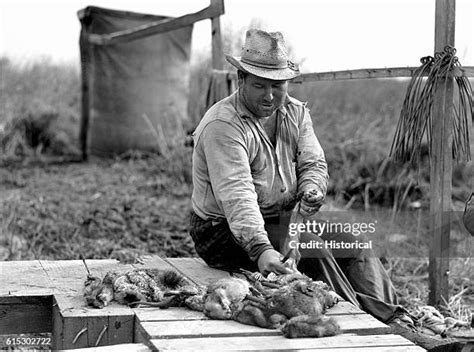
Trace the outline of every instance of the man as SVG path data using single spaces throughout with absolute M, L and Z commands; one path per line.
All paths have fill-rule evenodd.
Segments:
M 328 179 L 327 166 L 323 150 L 314 132 L 311 118 L 305 104 L 289 96 L 287 92 L 289 80 L 299 75 L 298 67 L 289 60 L 281 32 L 270 33 L 260 30 L 248 30 L 241 57 L 227 56 L 227 60 L 238 69 L 238 90 L 228 97 L 215 104 L 205 115 L 194 133 L 193 174 L 193 211 L 190 231 L 197 252 L 209 266 L 227 270 L 247 269 L 282 274 L 300 270 L 314 279 L 325 281 L 345 299 L 366 310 L 382 321 L 389 321 L 397 311 L 403 310 L 398 304 L 394 289 L 381 264 L 370 249 L 331 250 L 318 248 L 290 252 L 290 259 L 283 264 L 282 259 L 289 249 L 287 238 L 289 212 L 298 204 L 299 216 L 306 218 L 317 212 L 324 201 Z M 342 233 L 317 235 L 305 231 L 301 236 L 300 242 L 337 241 L 353 242 L 357 239 L 350 234 Z

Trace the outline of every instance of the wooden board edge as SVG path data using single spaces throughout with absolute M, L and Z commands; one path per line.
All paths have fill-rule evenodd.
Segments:
M 374 335 L 362 336 L 355 334 L 342 334 L 337 336 L 317 338 L 304 338 L 288 339 L 281 335 L 277 336 L 256 336 L 252 338 L 245 336 L 210 338 L 195 338 L 185 339 L 181 338 L 161 339 L 150 339 L 153 345 L 155 350 L 166 350 L 174 348 L 178 350 L 186 349 L 186 345 L 192 346 L 194 350 L 201 348 L 205 345 L 209 345 L 214 341 L 214 349 L 219 350 L 227 349 L 230 350 L 242 350 L 245 343 L 245 350 L 256 350 L 260 351 L 275 350 L 298 350 L 331 351 L 349 351 L 353 349 L 360 351 L 365 349 L 369 351 L 388 350 L 391 348 L 395 351 L 422 351 L 424 350 L 403 337 L 394 334 L 384 335 Z
M 133 336 L 133 342 L 136 343 L 142 343 L 146 345 L 149 348 L 155 351 L 156 350 L 153 345 L 151 341 L 151 337 L 148 333 L 143 327 L 141 323 L 137 318 L 135 315 L 134 331 Z

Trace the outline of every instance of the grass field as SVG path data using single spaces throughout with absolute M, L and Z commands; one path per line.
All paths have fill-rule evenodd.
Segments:
M 80 109 L 80 83 L 78 67 L 54 65 L 47 61 L 40 61 L 18 66 L 4 58 L 0 60 L 2 76 L 0 91 L 0 124 L 4 129 L 0 134 L 0 260 L 46 259 L 114 258 L 129 262 L 144 254 L 156 254 L 173 257 L 196 255 L 187 231 L 191 189 L 191 150 L 178 143 L 167 156 L 132 151 L 114 159 L 91 159 L 88 163 L 51 161 L 50 155 L 62 156 L 66 159 L 78 154 L 78 136 Z M 385 209 L 390 212 L 411 211 L 409 205 L 415 201 L 425 206 L 429 203 L 429 174 L 425 157 L 419 171 L 389 162 L 387 157 L 407 84 L 404 80 L 367 80 L 357 81 L 323 82 L 291 86 L 291 92 L 310 106 L 316 132 L 326 152 L 331 177 L 328 202 L 330 207 L 349 210 L 364 210 Z M 402 258 L 388 257 L 384 262 L 405 306 L 413 308 L 427 303 L 427 259 L 423 257 Z M 445 312 L 468 320 L 474 307 L 473 258 L 451 259 L 450 276 L 450 293 L 453 300 L 446 303 Z M 461 211 L 464 201 L 473 188 L 474 168 L 472 163 L 456 165 L 453 175 L 453 208 Z M 198 121 L 203 110 L 202 83 L 193 85 L 190 101 L 190 125 Z M 203 74 L 202 70 L 194 70 L 195 78 Z M 12 124 L 18 127 L 12 132 Z

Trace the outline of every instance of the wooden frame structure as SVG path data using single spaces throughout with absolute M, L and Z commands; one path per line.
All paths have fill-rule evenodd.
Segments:
M 194 13 L 175 18 L 166 18 L 168 19 L 153 22 L 134 28 L 106 34 L 81 34 L 80 43 L 87 43 L 87 50 L 81 50 L 81 71 L 82 111 L 79 138 L 83 160 L 87 160 L 87 143 L 90 115 L 89 109 L 91 98 L 90 96 L 91 92 L 90 86 L 91 78 L 91 45 L 108 45 L 127 42 L 174 30 L 191 25 L 196 22 L 207 19 L 211 19 L 212 27 L 213 68 L 222 70 L 223 66 L 222 43 L 220 25 L 220 17 L 224 12 L 224 0 L 210 0 L 210 5 L 202 10 Z
M 453 115 L 452 104 L 448 104 L 453 98 L 453 77 L 440 82 L 438 86 L 433 111 L 434 126 L 432 140 L 434 147 L 430 162 L 430 232 L 432 238 L 429 256 L 429 305 L 439 305 L 448 301 L 448 289 L 450 232 L 451 228 L 450 219 L 452 187 L 452 134 L 451 130 Z M 395 67 L 391 68 L 362 69 L 303 74 L 291 82 L 300 83 L 315 81 L 347 80 L 354 79 L 387 78 L 412 77 L 417 67 Z M 448 45 L 454 47 L 455 27 L 455 0 L 436 0 L 435 15 L 434 52 L 441 52 Z M 474 77 L 474 66 L 454 69 L 453 76 L 459 76 Z M 215 75 L 228 80 L 236 80 L 236 74 L 222 71 L 214 71 Z

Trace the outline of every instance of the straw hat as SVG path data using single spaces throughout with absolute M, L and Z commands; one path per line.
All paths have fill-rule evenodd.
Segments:
M 300 74 L 298 66 L 290 61 L 287 53 L 283 36 L 280 32 L 267 32 L 257 29 L 251 29 L 247 31 L 244 45 L 240 57 L 226 56 L 227 61 L 237 68 L 244 71 L 257 76 L 273 80 L 289 80 L 296 77 Z

